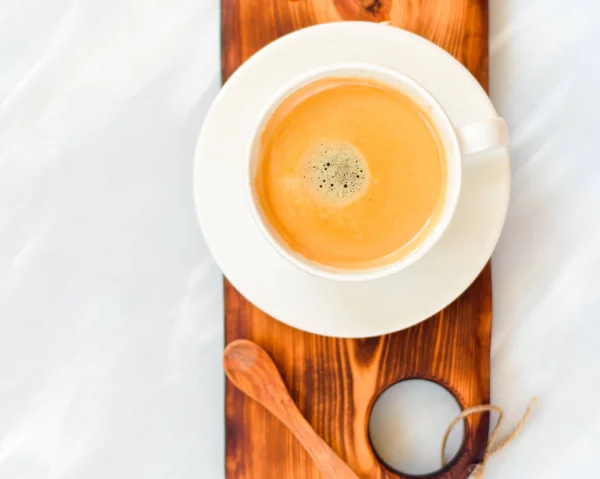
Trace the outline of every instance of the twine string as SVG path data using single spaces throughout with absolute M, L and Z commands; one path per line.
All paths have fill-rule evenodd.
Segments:
M 472 415 L 487 412 L 493 412 L 497 413 L 498 417 L 496 424 L 489 437 L 487 446 L 482 459 L 480 463 L 475 466 L 470 475 L 470 479 L 481 479 L 484 477 L 486 464 L 491 457 L 503 449 L 511 443 L 521 431 L 528 420 L 538 400 L 534 398 L 530 403 L 518 424 L 514 428 L 511 433 L 496 445 L 498 437 L 500 426 L 504 416 L 504 412 L 500 407 L 493 405 L 482 405 L 468 408 L 463 411 L 451 422 L 447 428 L 443 438 L 441 452 L 441 463 L 443 468 L 446 464 L 445 455 L 448 437 L 455 426 L 459 421 L 463 420 Z

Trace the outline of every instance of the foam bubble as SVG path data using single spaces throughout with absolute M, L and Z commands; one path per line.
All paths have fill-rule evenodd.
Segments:
M 338 204 L 347 204 L 359 198 L 364 192 L 369 183 L 370 177 L 366 160 L 357 148 L 347 142 L 327 140 L 320 143 L 305 153 L 302 164 L 302 175 L 304 186 L 324 202 Z

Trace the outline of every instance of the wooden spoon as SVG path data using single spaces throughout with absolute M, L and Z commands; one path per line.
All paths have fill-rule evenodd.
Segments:
M 242 339 L 231 342 L 225 349 L 223 356 L 223 363 L 226 374 L 235 385 L 246 394 L 261 404 L 274 415 L 294 434 L 310 455 L 323 475 L 328 478 L 343 479 L 358 479 L 358 477 L 350 468 L 324 441 L 301 414 L 290 395 L 275 365 L 269 355 L 259 346 L 251 341 Z

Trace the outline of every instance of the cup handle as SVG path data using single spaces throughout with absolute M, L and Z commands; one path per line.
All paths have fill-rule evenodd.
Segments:
M 490 150 L 507 146 L 509 137 L 507 125 L 502 118 L 496 117 L 482 120 L 460 127 L 455 128 L 459 141 L 460 148 L 463 155 L 468 155 L 488 150 Z

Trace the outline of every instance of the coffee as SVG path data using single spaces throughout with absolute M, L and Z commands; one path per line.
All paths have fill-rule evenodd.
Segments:
M 268 222 L 290 248 L 306 258 L 323 265 L 346 269 L 360 269 L 385 265 L 397 261 L 419 246 L 435 226 L 443 208 L 446 183 L 446 161 L 444 148 L 433 123 L 423 108 L 402 92 L 383 83 L 359 78 L 325 78 L 302 87 L 282 101 L 268 119 L 260 137 L 256 175 L 254 181 L 259 204 Z

